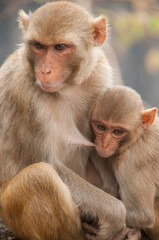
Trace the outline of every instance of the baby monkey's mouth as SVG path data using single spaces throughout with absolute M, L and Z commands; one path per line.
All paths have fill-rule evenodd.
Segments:
M 109 157 L 115 153 L 113 151 L 109 152 L 108 152 L 101 150 L 99 150 L 96 146 L 96 149 L 97 151 L 100 156 L 105 158 Z

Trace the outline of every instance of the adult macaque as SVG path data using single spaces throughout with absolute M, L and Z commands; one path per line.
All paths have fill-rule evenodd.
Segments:
M 111 182 L 116 189 L 113 191 L 108 191 L 117 197 L 118 187 L 119 189 L 120 198 L 126 207 L 126 222 L 128 226 L 141 228 L 145 230 L 151 240 L 159 240 L 159 157 L 158 159 L 159 151 L 158 143 L 159 139 L 159 121 L 156 117 L 156 108 L 145 110 L 140 96 L 133 90 L 127 87 L 122 86 L 118 87 L 114 87 L 106 91 L 106 92 L 97 103 L 92 111 L 91 120 L 91 124 L 95 137 L 96 150 L 101 157 L 106 159 L 93 159 L 93 163 L 100 174 L 100 180 L 102 184 L 107 181 L 107 175 L 104 174 L 105 168 L 109 167 L 111 169 L 112 175 Z
M 38 166 L 25 169 L 28 165 L 44 161 L 50 163 L 68 188 L 84 222 L 85 238 L 91 240 L 97 239 L 112 240 L 122 239 L 126 230 L 125 221 L 126 211 L 122 202 L 85 181 L 85 171 L 89 152 L 88 148 L 75 144 L 79 143 L 93 145 L 88 141 L 90 133 L 88 119 L 90 109 L 94 100 L 112 85 L 111 76 L 111 67 L 98 46 L 102 44 L 106 37 L 106 27 L 105 18 L 94 19 L 83 8 L 68 2 L 52 2 L 43 6 L 33 13 L 28 15 L 20 11 L 19 23 L 23 31 L 23 42 L 17 51 L 10 56 L 0 69 L 0 112 L 1 116 L 0 123 L 0 181 L 1 185 L 0 208 L 1 216 L 9 228 L 19 237 L 30 240 L 49 240 L 54 234 L 54 240 L 69 239 L 62 235 L 64 225 L 59 223 L 62 216 L 66 219 L 68 234 L 70 233 L 70 239 L 81 239 L 81 227 L 78 219 L 76 223 L 71 223 L 71 219 L 76 219 L 78 212 L 74 209 L 74 218 L 70 215 L 67 219 L 63 209 L 54 211 L 53 204 L 56 210 L 59 206 L 55 201 L 56 197 L 41 191 L 45 183 L 48 167 L 39 173 Z M 61 188 L 61 182 L 57 179 L 53 184 L 51 192 L 59 193 Z M 73 204 L 67 189 L 63 194 L 65 202 L 64 207 L 69 209 L 68 200 Z M 45 234 L 45 224 L 41 235 L 41 230 L 46 210 L 49 231 Z M 37 186 L 30 184 L 30 179 L 37 178 Z M 41 207 L 40 202 L 45 202 L 47 209 Z M 91 231 L 90 221 L 96 226 Z M 14 196 L 13 205 L 12 200 L 10 196 Z M 53 217 L 54 227 L 51 223 Z M 19 201 L 22 207 L 18 207 Z

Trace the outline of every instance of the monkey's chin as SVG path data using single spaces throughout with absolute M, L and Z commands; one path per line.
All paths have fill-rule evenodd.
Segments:
M 45 91 L 46 92 L 55 92 L 59 90 L 63 87 L 63 82 L 59 82 L 47 83 L 43 83 L 38 80 L 37 81 L 38 85 L 42 88 L 41 89 Z
M 107 152 L 97 149 L 96 149 L 99 155 L 104 158 L 107 158 L 113 155 L 115 153 L 113 152 Z

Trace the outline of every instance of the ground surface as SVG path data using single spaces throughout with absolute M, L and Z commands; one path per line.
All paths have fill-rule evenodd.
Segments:
M 14 236 L 6 227 L 2 222 L 0 218 L 0 240 L 20 240 L 20 239 Z

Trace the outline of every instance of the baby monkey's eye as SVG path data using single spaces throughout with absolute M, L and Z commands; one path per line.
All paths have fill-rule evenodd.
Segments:
M 97 125 L 97 129 L 99 129 L 101 131 L 105 131 L 106 129 L 107 128 L 103 125 L 99 124 Z
M 116 129 L 112 132 L 116 135 L 118 135 L 118 136 L 123 134 L 124 130 L 120 129 Z

